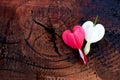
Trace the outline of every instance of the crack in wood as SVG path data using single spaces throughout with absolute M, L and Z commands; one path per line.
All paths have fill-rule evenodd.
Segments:
M 56 35 L 57 33 L 55 31 L 51 22 L 50 18 L 48 19 L 49 20 L 48 22 L 48 25 L 46 26 L 41 23 L 36 21 L 32 16 L 34 22 L 44 28 L 47 32 L 52 35 L 51 40 L 53 43 L 55 51 L 58 55 L 61 56 L 61 55 L 57 47 L 57 44 L 56 44 Z M 32 12 L 32 11 L 31 11 Z M 48 26 L 48 27 L 47 27 Z

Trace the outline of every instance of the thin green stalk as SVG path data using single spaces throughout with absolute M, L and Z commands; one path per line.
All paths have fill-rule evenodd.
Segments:
M 97 15 L 95 20 L 94 25 L 95 26 L 98 19 L 98 15 Z

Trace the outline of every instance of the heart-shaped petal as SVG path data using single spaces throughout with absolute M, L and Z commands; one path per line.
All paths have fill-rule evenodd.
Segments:
M 98 24 L 94 26 L 94 25 L 92 21 L 86 21 L 82 26 L 85 32 L 85 37 L 86 41 L 91 42 L 89 43 L 94 43 L 102 39 L 105 33 L 105 30 L 103 26 L 104 25 Z
M 89 54 L 90 48 L 91 43 L 93 43 L 97 42 L 102 39 L 105 33 L 105 31 L 104 26 L 100 24 L 94 25 L 92 21 L 86 21 L 82 26 L 85 32 L 85 38 L 87 42 L 86 46 L 85 44 L 84 52 L 87 56 L 88 52 Z M 95 22 L 96 24 L 96 20 L 97 20 L 96 18 Z
M 76 41 L 73 34 L 70 30 L 67 30 L 63 32 L 62 36 L 64 43 L 65 43 L 70 47 L 76 49 L 78 48 Z
M 64 31 L 62 35 L 63 40 L 66 44 L 72 48 L 77 49 L 81 49 L 81 48 L 83 44 L 84 38 L 85 36 L 83 28 L 78 25 L 74 26 L 75 27 L 71 30 L 73 31 L 68 30 Z
M 68 30 L 64 31 L 62 35 L 63 40 L 66 44 L 72 48 L 80 50 L 79 51 L 80 57 L 81 57 L 85 65 L 87 61 L 87 56 L 83 53 L 81 49 L 84 41 L 85 36 L 84 31 L 82 27 L 78 25 L 77 25 L 73 27 L 75 28 L 72 29 L 72 31 Z

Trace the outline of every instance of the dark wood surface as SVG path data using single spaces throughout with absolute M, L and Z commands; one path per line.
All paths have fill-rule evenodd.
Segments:
M 105 1 L 97 0 L 0 0 L 0 80 L 120 80 L 120 24 L 119 26 L 120 20 L 120 0 L 103 0 Z M 89 20 L 94 21 L 97 14 L 99 16 L 98 23 L 105 25 L 106 32 L 105 36 L 102 40 L 95 44 L 92 44 L 90 53 L 88 56 L 89 62 L 85 65 L 82 64 L 77 50 L 73 50 L 64 44 L 61 37 L 62 32 L 67 29 L 71 29 L 74 25 L 78 24 L 82 25 L 85 21 Z

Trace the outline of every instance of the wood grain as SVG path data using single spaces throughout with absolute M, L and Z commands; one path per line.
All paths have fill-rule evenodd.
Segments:
M 81 0 L 1 0 L 0 3 L 0 80 L 119 80 L 120 76 L 120 42 L 119 44 L 120 38 L 120 29 L 119 25 L 120 19 L 119 10 L 120 4 L 119 6 L 120 1 L 108 0 L 110 1 L 88 0 L 85 1 Z M 97 43 L 92 45 L 90 55 L 88 55 L 89 62 L 85 65 L 82 64 L 77 50 L 73 50 L 64 44 L 61 37 L 62 32 L 67 29 L 71 29 L 73 25 L 79 24 L 82 25 L 86 20 L 90 20 L 94 21 L 96 15 L 99 15 L 98 23 L 102 23 L 105 27 L 106 31 L 105 37 Z

